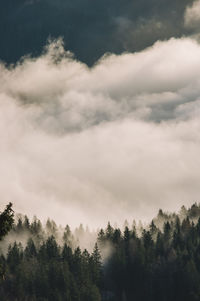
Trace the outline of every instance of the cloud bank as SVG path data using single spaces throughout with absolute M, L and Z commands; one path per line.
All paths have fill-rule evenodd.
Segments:
M 64 50 L 62 40 L 52 41 L 39 58 L 26 57 L 14 66 L 0 65 L 0 180 L 0 193 L 2 205 L 11 200 L 15 205 L 15 210 L 44 218 L 49 216 L 59 223 L 76 225 L 82 222 L 96 227 L 109 221 L 121 223 L 125 219 L 150 219 L 160 207 L 169 210 L 176 210 L 183 204 L 188 205 L 199 199 L 200 191 L 199 181 L 200 177 L 200 123 L 199 119 L 200 105 L 200 45 L 195 41 L 188 38 L 158 42 L 152 47 L 138 53 L 127 53 L 120 55 L 105 55 L 92 68 L 74 59 L 72 54 Z

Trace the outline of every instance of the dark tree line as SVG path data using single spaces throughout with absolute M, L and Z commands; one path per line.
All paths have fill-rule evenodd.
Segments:
M 2 255 L 0 261 L 3 268 L 4 276 L 1 281 L 0 295 L 2 301 L 24 300 L 45 301 L 58 301 L 62 300 L 77 301 L 100 301 L 101 270 L 101 265 L 99 251 L 96 245 L 91 255 L 85 249 L 82 253 L 79 247 L 73 252 L 71 248 L 65 244 L 61 249 L 58 245 L 55 239 L 52 235 L 37 249 L 32 239 L 29 240 L 25 249 L 23 249 L 21 244 L 14 243 L 9 249 L 6 258 Z
M 131 226 L 126 223 L 124 229 L 114 228 L 109 222 L 106 229 L 100 229 L 93 251 L 82 250 L 72 245 L 72 233 L 68 225 L 65 229 L 62 243 L 58 243 L 58 230 L 54 222 L 48 221 L 45 231 L 39 220 L 35 219 L 31 224 L 27 217 L 21 218 L 13 226 L 12 233 L 24 233 L 25 229 L 29 231 L 30 236 L 25 246 L 18 242 L 13 242 L 9 247 L 7 253 L 0 256 L 0 296 L 2 301 L 78 301 L 179 301 L 191 301 L 200 300 L 200 205 L 194 204 L 190 209 L 182 207 L 179 214 L 168 214 L 160 210 L 157 217 L 153 219 L 148 227 L 137 227 L 135 223 Z M 6 206 L 8 219 L 13 218 L 12 206 Z M 79 228 L 79 232 L 84 232 L 83 228 Z M 1 227 L 5 223 L 0 222 Z
M 110 244 L 111 254 L 106 261 L 104 272 L 104 289 L 114 296 L 108 300 L 118 301 L 147 300 L 157 301 L 200 300 L 200 218 L 196 224 L 188 217 L 180 221 L 178 216 L 175 221 L 165 222 L 162 230 L 156 227 L 153 220 L 148 229 L 143 230 L 141 237 L 138 237 L 135 229 L 130 230 L 127 226 L 122 234 L 120 229 L 115 229 L 108 225 L 106 231 L 101 230 L 98 239 L 101 248 Z

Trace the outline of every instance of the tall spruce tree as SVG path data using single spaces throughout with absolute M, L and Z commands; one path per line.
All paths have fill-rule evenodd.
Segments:
M 10 231 L 14 222 L 14 212 L 12 208 L 12 203 L 10 203 L 6 206 L 5 210 L 1 213 L 0 214 L 0 240 Z

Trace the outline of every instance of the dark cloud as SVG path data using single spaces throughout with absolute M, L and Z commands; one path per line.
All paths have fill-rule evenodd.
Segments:
M 187 5 L 191 5 L 193 1 L 189 0 L 122 0 L 25 0 L 2 0 L 0 6 L 0 37 L 1 41 L 0 50 L 0 59 L 9 62 L 15 62 L 22 56 L 26 54 L 31 54 L 36 55 L 40 53 L 49 36 L 56 38 L 62 36 L 67 49 L 71 50 L 76 56 L 80 60 L 88 64 L 92 64 L 106 52 L 116 53 L 118 54 L 124 51 L 137 51 L 151 45 L 158 39 L 162 40 L 172 37 L 179 37 L 193 32 L 193 28 L 186 28 L 184 25 L 184 13 Z

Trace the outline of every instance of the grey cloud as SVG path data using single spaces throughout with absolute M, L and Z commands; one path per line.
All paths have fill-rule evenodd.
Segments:
M 193 29 L 199 32 L 200 20 L 200 1 L 196 0 L 189 6 L 186 9 L 184 17 L 185 26 L 188 28 Z
M 112 55 L 104 56 L 92 69 L 74 59 L 70 53 L 65 53 L 61 40 L 52 42 L 41 57 L 37 59 L 26 58 L 14 68 L 8 69 L 2 65 L 1 69 L 0 92 L 4 93 L 22 105 L 34 108 L 31 118 L 33 122 L 46 130 L 62 134 L 86 129 L 99 124 L 129 118 L 157 121 L 176 119 L 176 113 L 179 106 L 189 102 L 194 102 L 198 98 L 199 92 L 200 58 L 200 47 L 196 41 L 189 39 L 172 39 L 166 42 L 157 42 L 153 47 L 136 54 L 127 53 L 120 56 Z M 182 119 L 186 118 L 187 114 L 182 114 Z

